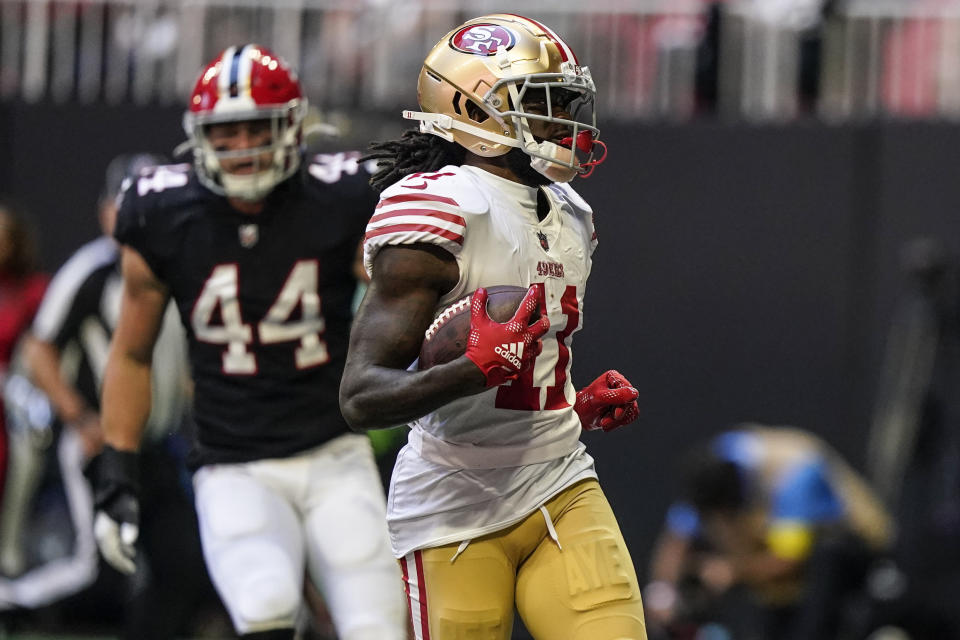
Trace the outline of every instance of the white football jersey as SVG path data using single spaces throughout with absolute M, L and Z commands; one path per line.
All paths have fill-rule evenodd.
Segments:
M 551 205 L 548 215 L 540 222 L 536 212 L 537 190 L 469 166 L 447 166 L 436 172 L 410 175 L 384 191 L 366 232 L 364 264 L 371 273 L 377 250 L 386 245 L 428 243 L 441 246 L 455 256 L 461 273 L 457 285 L 440 302 L 436 315 L 454 301 L 482 287 L 543 285 L 551 329 L 542 337 L 543 349 L 526 375 L 505 385 L 454 401 L 412 423 L 408 443 L 397 457 L 388 500 L 388 517 L 394 554 L 400 558 L 413 550 L 475 538 L 518 522 L 561 490 L 580 479 L 596 477 L 592 460 L 579 440 L 581 425 L 573 407 L 576 392 L 570 379 L 572 335 L 582 326 L 583 297 L 596 241 L 591 209 L 569 185 L 556 183 L 543 188 Z

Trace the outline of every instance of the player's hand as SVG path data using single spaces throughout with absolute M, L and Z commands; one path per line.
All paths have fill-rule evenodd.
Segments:
M 99 413 L 88 411 L 82 414 L 77 420 L 67 424 L 80 438 L 82 445 L 85 460 L 92 460 L 102 449 L 104 444 L 102 427 L 101 427 Z
M 117 450 L 107 444 L 91 466 L 95 491 L 94 502 L 95 510 L 94 533 L 100 551 L 106 561 L 117 570 L 128 575 L 135 572 L 136 541 L 139 533 L 139 461 L 137 453 Z
M 700 560 L 698 575 L 702 583 L 713 592 L 718 594 L 723 593 L 730 589 L 736 581 L 736 572 L 732 563 L 722 556 L 711 554 Z
M 638 392 L 620 372 L 609 370 L 577 393 L 574 408 L 580 418 L 582 428 L 586 430 L 598 430 L 609 431 L 633 422 L 639 415 L 637 400 Z
M 674 585 L 665 581 L 656 580 L 649 583 L 643 588 L 643 605 L 647 624 L 660 629 L 667 629 L 675 619 L 678 607 L 678 591 Z
M 533 364 L 534 360 L 542 349 L 541 337 L 548 331 L 550 324 L 545 312 L 543 287 L 531 286 L 511 320 L 505 323 L 499 323 L 492 320 L 486 312 L 487 292 L 481 287 L 473 294 L 471 304 L 471 323 L 465 354 L 483 373 L 488 387 L 498 386 L 516 378 Z M 531 325 L 529 320 L 538 307 L 542 310 L 540 319 Z

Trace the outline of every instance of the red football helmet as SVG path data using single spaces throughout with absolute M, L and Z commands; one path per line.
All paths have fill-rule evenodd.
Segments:
M 237 47 L 229 47 L 202 69 L 189 100 L 188 109 L 184 114 L 183 125 L 193 151 L 196 170 L 202 183 L 216 193 L 245 200 L 256 201 L 262 199 L 279 183 L 293 174 L 299 167 L 303 120 L 307 110 L 307 104 L 295 72 L 280 58 L 268 49 L 255 43 Z M 268 146 L 238 151 L 215 150 L 207 139 L 206 131 L 209 124 L 270 119 L 272 135 Z M 227 158 L 256 158 L 265 153 L 272 153 L 272 163 L 251 174 L 231 174 L 222 169 L 221 160 Z

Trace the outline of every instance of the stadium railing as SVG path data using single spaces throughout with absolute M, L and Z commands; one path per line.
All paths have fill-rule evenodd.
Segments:
M 471 17 L 501 10 L 510 3 L 454 0 L 57 0 L 0 0 L 0 101 L 180 103 L 189 92 L 198 69 L 225 46 L 252 41 L 268 45 L 298 67 L 312 103 L 323 109 L 359 108 L 366 109 L 390 108 L 415 102 L 415 81 L 423 58 L 437 40 L 453 26 Z M 687 116 L 694 111 L 694 79 L 696 50 L 703 24 L 705 0 L 652 0 L 573 2 L 569 0 L 534 0 L 523 3 L 522 12 L 539 18 L 564 36 L 582 59 L 588 61 L 602 94 L 603 116 L 623 117 Z
M 960 116 L 960 0 L 527 0 L 516 10 L 540 19 L 562 34 L 593 71 L 600 93 L 601 117 L 625 119 L 686 119 L 697 113 L 715 111 L 724 116 L 762 120 L 790 119 L 806 113 L 838 120 L 879 116 L 949 118 Z M 266 43 L 299 68 L 312 103 L 324 111 L 392 109 L 415 102 L 415 78 L 426 52 L 452 26 L 474 16 L 505 10 L 511 3 L 468 0 L 0 0 L 0 101 L 163 104 L 181 104 L 202 64 L 228 45 L 253 41 Z

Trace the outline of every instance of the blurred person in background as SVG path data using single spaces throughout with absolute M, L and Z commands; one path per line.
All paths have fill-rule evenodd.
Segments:
M 0 203 L 0 388 L 4 385 L 15 347 L 32 320 L 38 308 L 47 284 L 47 277 L 37 271 L 33 239 L 20 212 L 10 204 Z M 3 402 L 0 398 L 0 505 L 3 501 L 7 472 L 8 450 L 8 436 Z
M 871 623 L 865 588 L 868 574 L 876 561 L 889 551 L 893 538 L 893 523 L 868 484 L 826 444 L 810 433 L 796 428 L 746 425 L 721 434 L 688 454 L 684 474 L 684 499 L 672 504 L 652 561 L 651 579 L 643 594 L 652 630 L 673 632 L 665 637 L 683 637 L 684 624 L 713 616 L 732 621 L 733 637 L 773 640 L 823 640 L 864 637 Z M 760 619 L 752 632 L 746 630 L 748 616 L 723 610 L 725 606 L 737 606 L 735 598 L 723 603 L 724 594 L 741 586 L 755 604 Z
M 960 591 L 960 403 L 960 262 L 946 237 L 918 237 L 904 244 L 900 256 L 905 285 L 888 329 L 885 355 L 867 451 L 871 479 L 900 524 L 893 558 L 899 576 L 885 606 L 890 621 L 907 629 L 914 638 L 960 638 L 960 610 L 957 606 L 957 595 Z
M 35 609 L 56 603 L 65 618 L 116 620 L 116 599 L 129 600 L 124 635 L 128 638 L 171 638 L 188 630 L 186 624 L 204 596 L 204 584 L 209 585 L 203 567 L 195 518 L 181 477 L 184 469 L 182 436 L 178 434 L 186 414 L 189 380 L 183 334 L 174 312 L 166 315 L 155 365 L 153 409 L 145 455 L 156 461 L 156 471 L 144 485 L 155 517 L 146 521 L 143 545 L 147 549 L 140 579 L 131 585 L 112 571 L 101 572 L 94 536 L 93 497 L 83 469 L 95 466 L 103 442 L 99 396 L 110 337 L 116 325 L 120 299 L 119 248 L 111 236 L 116 219 L 117 199 L 123 180 L 133 180 L 142 169 L 165 161 L 161 156 L 141 153 L 120 155 L 109 162 L 97 209 L 103 235 L 80 248 L 59 270 L 51 282 L 23 347 L 25 369 L 36 388 L 45 394 L 61 427 L 55 445 L 58 469 L 73 531 L 70 556 L 52 558 L 13 579 L 0 581 L 0 607 Z M 23 512 L 33 507 L 31 490 L 19 492 Z M 25 515 L 18 519 L 26 527 L 30 518 Z M 207 586 L 208 602 L 213 591 Z
M 583 300 L 597 242 L 591 209 L 567 183 L 576 176 L 589 173 L 602 160 L 593 109 L 596 90 L 588 69 L 580 65 L 568 45 L 549 28 L 522 16 L 499 14 L 475 18 L 452 30 L 429 52 L 420 74 L 418 93 L 422 111 L 404 113 L 421 124 L 420 130 L 372 146 L 370 157 L 381 163 L 370 184 L 383 193 L 365 234 L 365 266 L 373 279 L 357 314 L 341 388 L 341 409 L 358 432 L 409 422 L 413 429 L 395 467 L 390 488 L 389 521 L 394 556 L 400 560 L 417 639 L 510 638 L 515 608 L 533 637 L 545 640 L 646 639 L 639 586 L 627 546 L 580 437 L 583 429 L 610 431 L 638 418 L 637 392 L 619 372 L 608 371 L 578 393 L 571 380 L 571 335 L 580 328 Z M 428 328 L 444 307 L 472 295 L 471 330 L 465 355 L 423 370 L 413 368 Z M 486 313 L 487 286 L 512 285 L 528 291 L 511 323 L 494 323 Z M 538 307 L 542 317 L 529 322 Z
M 375 199 L 357 154 L 322 155 L 305 162 L 302 156 L 302 121 L 307 105 L 294 71 L 266 47 L 249 44 L 226 49 L 200 71 L 184 120 L 194 163 L 160 167 L 132 182 L 124 195 L 115 235 L 123 245 L 122 309 L 107 362 L 102 415 L 106 441 L 97 480 L 97 539 L 105 559 L 122 571 L 134 570 L 141 480 L 155 472 L 138 453 L 150 404 L 149 384 L 156 337 L 168 300 L 174 299 L 188 335 L 193 376 L 196 431 L 189 457 L 206 566 L 240 636 L 250 640 L 292 640 L 307 586 L 320 590 L 340 640 L 395 640 L 406 638 L 408 625 L 399 571 L 391 556 L 385 523 L 385 497 L 368 437 L 351 433 L 339 412 L 337 399 L 357 283 L 354 274 L 356 250 Z

